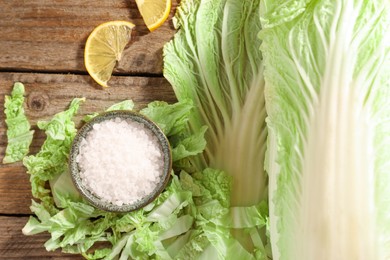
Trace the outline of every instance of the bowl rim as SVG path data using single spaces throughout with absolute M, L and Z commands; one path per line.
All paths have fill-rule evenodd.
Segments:
M 77 133 L 72 142 L 71 148 L 70 150 L 68 164 L 71 177 L 73 183 L 83 198 L 87 200 L 93 207 L 110 212 L 125 213 L 141 209 L 155 200 L 165 189 L 170 179 L 172 170 L 172 150 L 168 138 L 157 124 L 146 116 L 136 111 L 124 110 L 113 110 L 100 113 L 89 121 L 84 123 L 77 132 Z M 119 206 L 102 200 L 86 188 L 82 183 L 79 174 L 80 170 L 76 161 L 77 156 L 79 153 L 79 144 L 85 137 L 92 128 L 93 125 L 104 121 L 117 118 L 117 117 L 141 123 L 154 134 L 158 141 L 164 157 L 164 162 L 162 176 L 160 181 L 152 193 L 147 196 L 136 203 Z

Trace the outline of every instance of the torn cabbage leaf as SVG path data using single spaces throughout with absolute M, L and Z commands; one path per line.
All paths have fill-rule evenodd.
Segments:
M 7 126 L 7 136 L 8 142 L 3 161 L 4 164 L 20 161 L 29 153 L 29 148 L 31 144 L 33 137 L 34 131 L 30 130 L 31 126 L 25 114 L 24 107 L 23 109 L 25 89 L 23 84 L 17 81 L 14 85 L 11 96 L 5 96 L 4 111 L 6 117 L 5 121 Z
M 73 139 L 77 132 L 73 118 L 73 117 L 78 111 L 81 102 L 85 102 L 85 98 L 75 98 L 71 103 L 68 109 L 55 115 L 51 121 L 39 121 L 37 124 L 40 130 L 44 130 L 47 137 L 40 150 L 37 154 L 28 156 L 23 159 L 23 165 L 27 168 L 27 172 L 30 176 L 30 180 L 32 187 L 32 193 L 33 197 L 42 201 L 42 205 L 52 214 L 57 213 L 58 212 L 53 203 L 53 199 L 50 194 L 50 190 L 45 186 L 46 182 L 55 178 L 68 170 L 68 156 Z
M 232 255 L 236 249 L 243 250 L 229 234 L 230 227 L 238 226 L 250 229 L 265 219 L 261 218 L 254 222 L 243 217 L 242 222 L 232 221 L 229 210 L 231 189 L 231 179 L 222 171 L 208 168 L 190 175 L 181 168 L 181 161 L 202 152 L 205 147 L 204 132 L 193 135 L 185 131 L 193 104 L 184 102 L 169 104 L 162 102 L 152 102 L 140 112 L 159 124 L 164 130 L 178 159 L 172 162 L 178 174 L 174 174 L 165 191 L 154 201 L 142 209 L 129 213 L 110 213 L 94 208 L 84 201 L 72 183 L 68 172 L 67 161 L 69 146 L 76 132 L 72 118 L 78 110 L 81 99 L 75 99 L 68 110 L 55 115 L 51 121 L 39 123 L 48 136 L 40 152 L 25 159 L 25 164 L 31 176 L 33 196 L 42 202 L 33 201 L 30 209 L 37 216 L 31 216 L 22 231 L 28 236 L 48 231 L 52 237 L 44 244 L 48 251 L 60 248 L 66 253 L 82 254 L 86 259 L 147 259 L 151 258 L 162 259 L 213 259 L 226 251 Z M 248 214 L 263 216 L 266 209 L 253 207 Z M 121 108 L 132 106 L 132 101 L 112 106 Z M 254 259 L 248 253 L 244 252 L 248 257 L 243 259 Z M 50 190 L 46 188 L 47 180 L 50 184 Z M 224 244 L 230 244 L 232 248 L 225 248 Z M 181 128 L 184 132 L 176 131 Z

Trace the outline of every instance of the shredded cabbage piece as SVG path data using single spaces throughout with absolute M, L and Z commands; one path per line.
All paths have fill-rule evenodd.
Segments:
M 85 99 L 74 99 L 68 110 L 54 116 L 51 121 L 37 123 L 41 128 L 46 130 L 47 138 L 39 153 L 23 159 L 30 175 L 33 196 L 38 200 L 33 200 L 30 209 L 36 216 L 31 216 L 22 231 L 27 236 L 49 231 L 51 237 L 45 244 L 47 251 L 61 248 L 63 252 L 81 254 L 88 259 L 144 259 L 152 257 L 163 259 L 176 259 L 189 256 L 193 257 L 206 258 L 212 255 L 220 255 L 218 245 L 227 243 L 242 251 L 243 249 L 228 233 L 234 222 L 230 219 L 229 211 L 231 188 L 231 179 L 222 171 L 208 168 L 191 175 L 184 170 L 188 158 L 202 152 L 205 147 L 204 131 L 193 135 L 185 131 L 193 105 L 189 102 L 181 102 L 174 104 L 163 102 L 152 102 L 140 112 L 159 124 L 169 138 L 174 156 L 173 165 L 178 175 L 172 173 L 172 178 L 165 191 L 154 201 L 142 209 L 129 213 L 112 213 L 99 210 L 88 204 L 80 195 L 72 183 L 67 164 L 69 149 L 76 132 L 76 128 L 72 119 L 77 112 L 80 104 Z M 125 101 L 108 108 L 132 109 L 134 104 L 130 101 Z M 244 218 L 240 226 L 251 227 L 255 225 Z M 46 187 L 49 181 L 50 189 Z M 256 209 L 250 213 L 255 214 Z
M 13 163 L 22 160 L 29 152 L 29 148 L 31 144 L 33 137 L 34 131 L 30 130 L 31 126 L 25 114 L 24 107 L 23 109 L 25 89 L 23 84 L 19 82 L 16 82 L 13 87 L 12 91 L 11 96 L 5 96 L 4 111 L 6 117 L 5 121 L 7 126 L 7 136 L 8 142 L 3 161 L 4 164 Z

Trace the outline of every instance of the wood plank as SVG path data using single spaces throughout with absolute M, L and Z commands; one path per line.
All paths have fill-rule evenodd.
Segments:
M 31 214 L 30 207 L 32 198 L 31 193 L 31 186 L 29 181 L 29 177 L 26 173 L 25 169 L 21 163 L 14 163 L 16 164 L 4 165 L 0 165 L 0 192 L 1 196 L 0 205 L 0 214 Z M 4 225 L 1 222 L 0 226 Z
M 128 99 L 132 99 L 136 104 L 136 109 L 140 109 L 151 101 L 156 100 L 166 101 L 171 103 L 176 101 L 173 91 L 169 83 L 163 77 L 130 77 L 120 76 L 112 78 L 115 86 L 107 89 L 99 89 L 89 76 L 66 74 L 5 73 L 0 73 L 0 149 L 0 162 L 3 159 L 6 145 L 6 129 L 3 110 L 4 95 L 9 94 L 15 81 L 19 81 L 25 84 L 26 92 L 26 114 L 31 122 L 33 127 L 36 131 L 31 148 L 31 152 L 34 153 L 38 151 L 45 138 L 45 134 L 37 129 L 36 124 L 37 120 L 48 120 L 55 114 L 66 109 L 72 99 L 76 97 L 86 97 L 87 101 L 81 106 L 79 114 L 76 118 L 77 125 L 80 125 L 80 121 L 83 116 L 90 113 L 102 111 L 114 103 Z M 30 214 L 29 206 L 31 202 L 30 185 L 25 169 L 20 163 L 9 165 L 0 165 L 0 214 Z
M 65 1 L 59 0 L 25 0 L 22 4 L 18 1 L 0 0 L 0 70 L 4 71 L 9 70 L 68 72 L 85 72 L 83 57 L 85 42 L 91 31 L 101 23 L 114 20 L 125 20 L 133 22 L 136 26 L 133 37 L 115 71 L 116 73 L 135 74 L 145 73 L 150 74 L 162 74 L 162 46 L 174 35 L 174 31 L 171 19 L 178 1 L 174 0 L 170 18 L 159 28 L 151 33 L 146 28 L 134 1 L 126 0 L 104 1 L 86 1 L 82 3 L 76 0 Z
M 18 259 L 41 260 L 68 260 L 85 259 L 79 255 L 64 254 L 59 250 L 52 252 L 45 251 L 44 244 L 51 236 L 47 233 L 39 234 L 32 236 L 24 236 L 21 231 L 28 219 L 28 217 L 14 217 L 0 216 L 0 259 Z

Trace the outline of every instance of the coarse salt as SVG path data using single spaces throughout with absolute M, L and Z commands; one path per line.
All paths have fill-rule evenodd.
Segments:
M 84 186 L 91 192 L 104 201 L 119 206 L 126 204 L 132 204 L 140 200 L 153 192 L 161 179 L 163 169 L 164 157 L 157 138 L 152 132 L 141 123 L 122 119 L 118 117 L 117 118 L 104 121 L 99 123 L 95 123 L 84 139 L 80 142 L 79 153 L 76 159 L 80 169 L 80 177 Z

